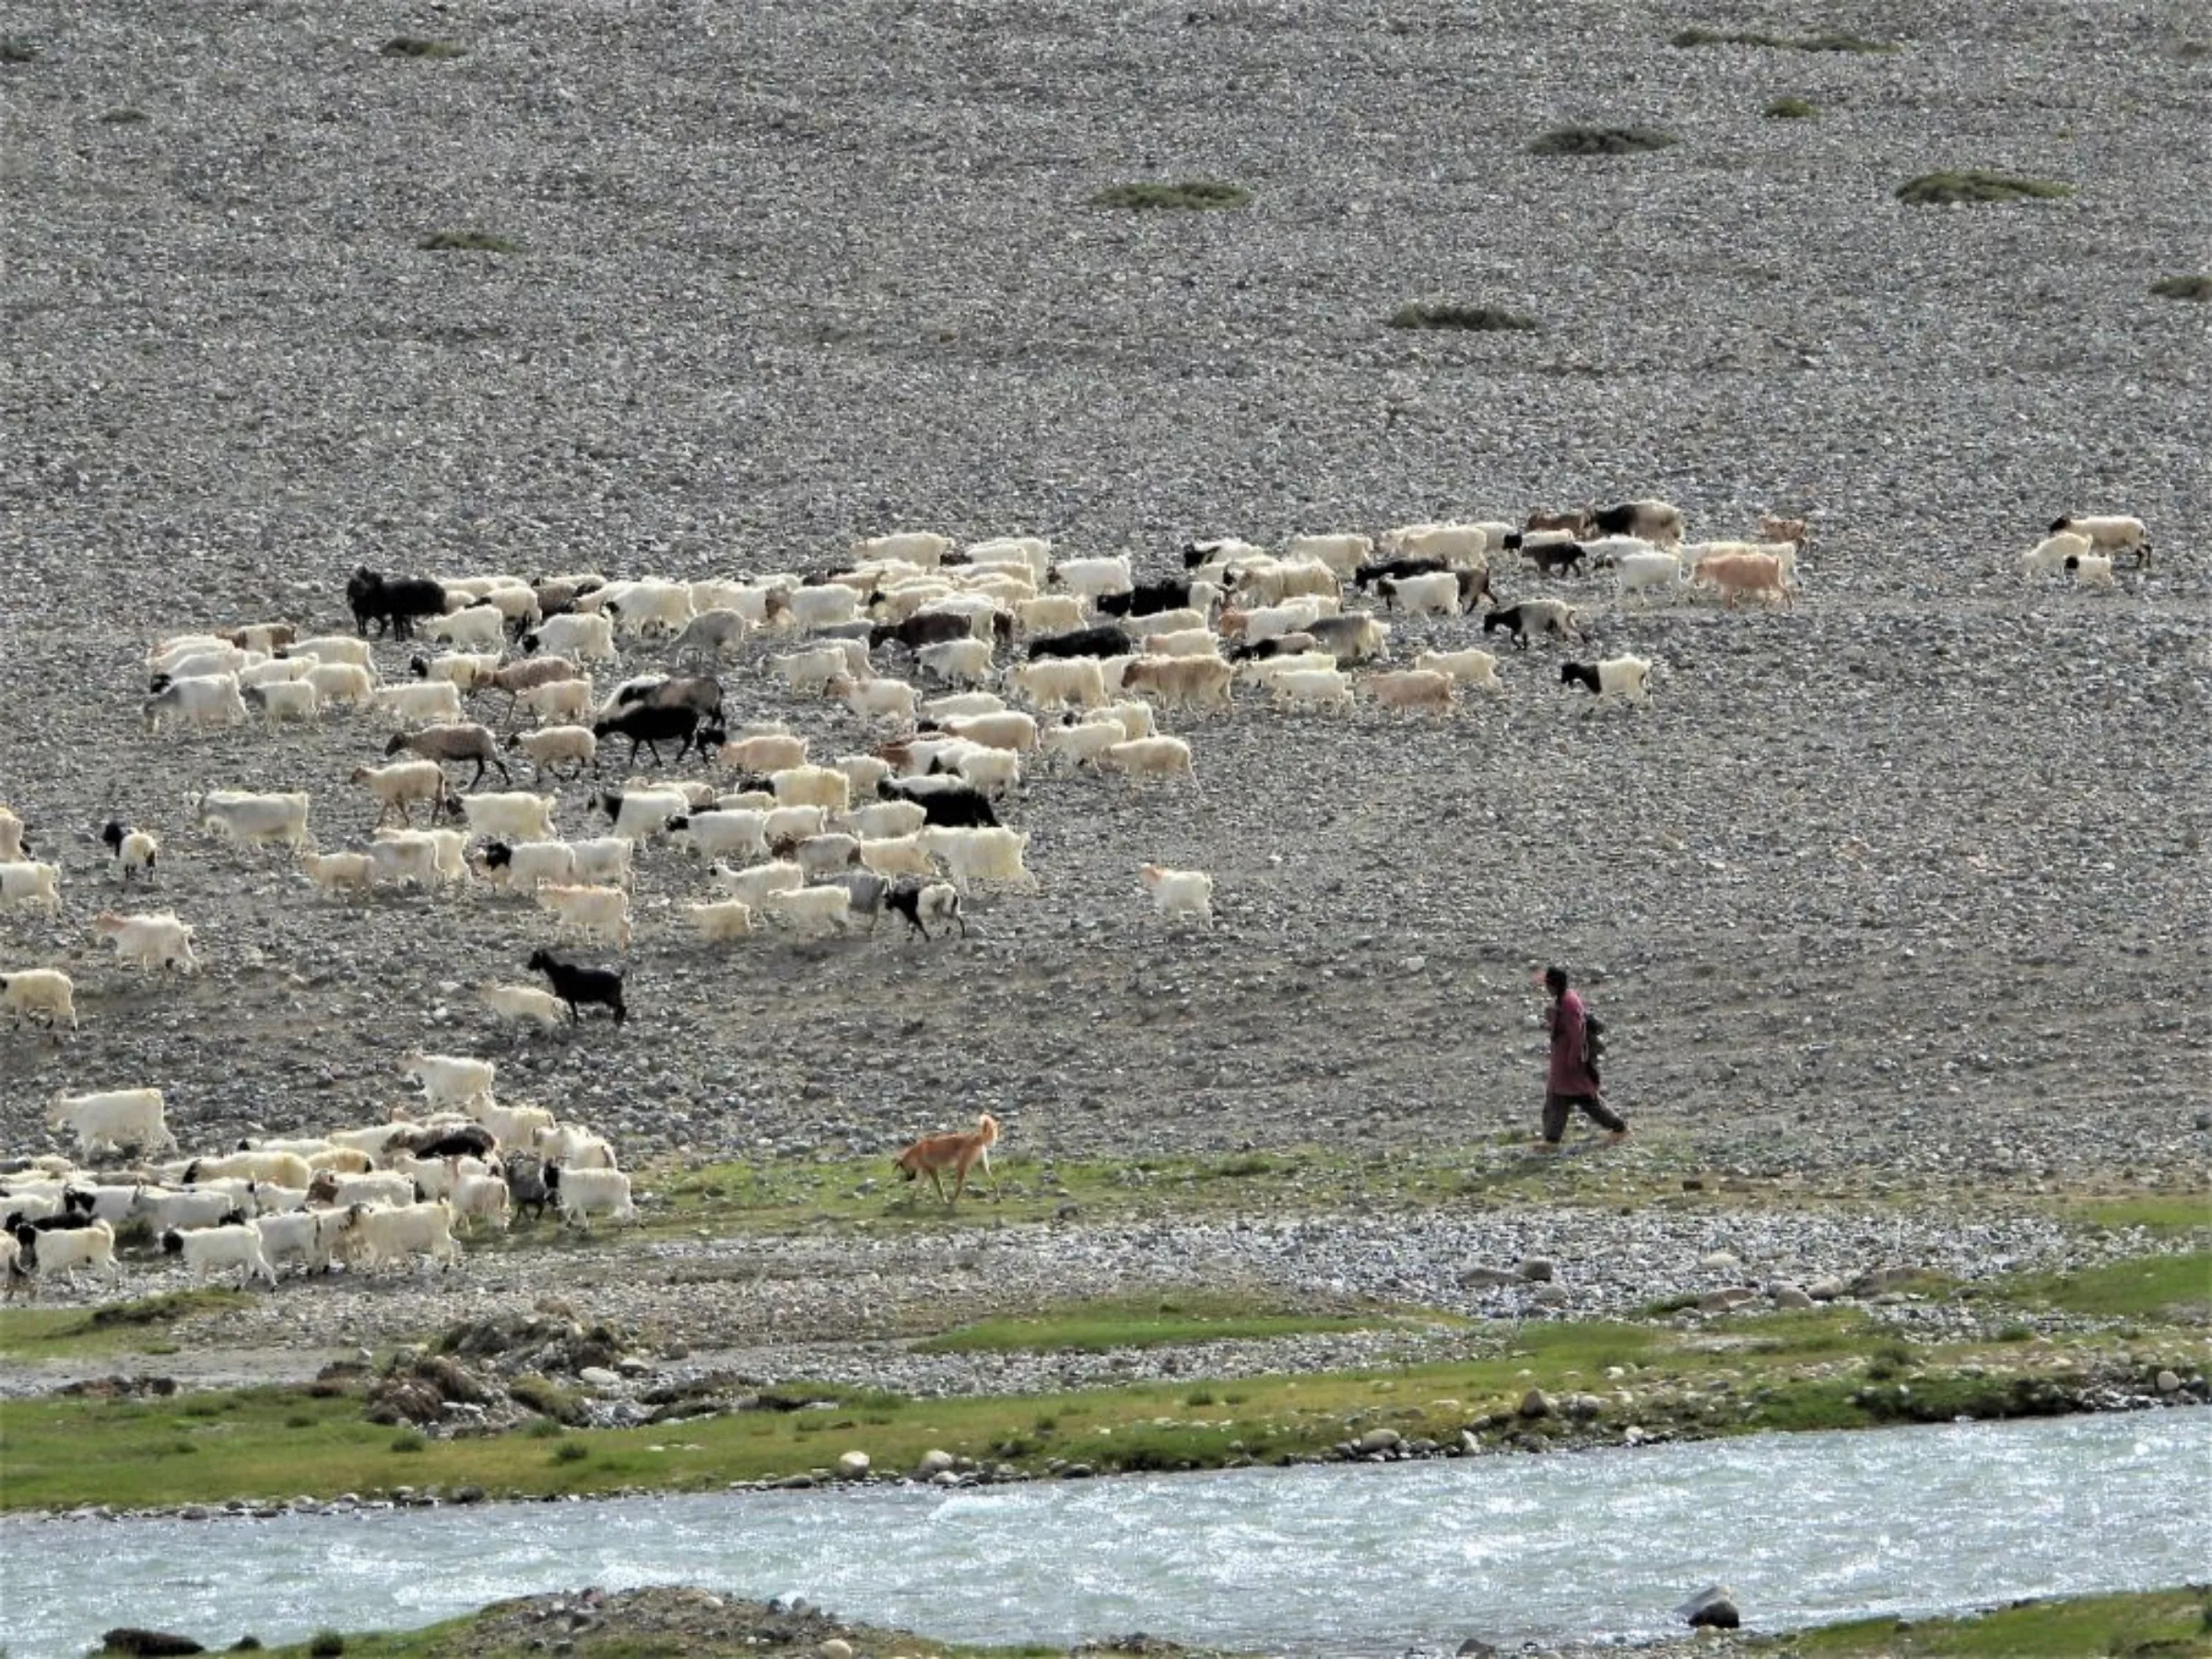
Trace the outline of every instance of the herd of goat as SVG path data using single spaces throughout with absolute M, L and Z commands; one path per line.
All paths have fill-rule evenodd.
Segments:
M 1648 500 L 1598 511 L 1292 538 L 1279 555 L 1230 538 L 1189 544 L 1180 571 L 1140 579 L 1127 557 L 1056 559 L 1041 538 L 1003 537 L 961 547 L 940 534 L 900 533 L 861 543 L 839 570 L 730 580 L 388 576 L 357 568 L 346 585 L 352 633 L 309 636 L 288 622 L 248 624 L 163 639 L 148 652 L 146 729 L 319 724 L 335 711 L 374 712 L 400 728 L 347 778 L 377 810 L 368 841 L 324 853 L 310 830 L 310 794 L 212 788 L 192 800 L 192 825 L 240 848 L 287 847 L 308 882 L 330 896 L 474 885 L 530 899 L 551 921 L 526 968 L 545 982 L 484 985 L 483 1005 L 498 1019 L 551 1027 L 595 1007 L 626 1020 L 623 969 L 576 959 L 566 944 L 629 947 L 639 849 L 661 842 L 702 861 L 713 890 L 682 910 L 701 942 L 741 941 L 767 926 L 819 937 L 899 915 L 912 935 L 967 926 L 962 899 L 986 886 L 1034 891 L 1024 833 L 1001 820 L 1026 775 L 1061 767 L 1197 784 L 1191 744 L 1158 729 L 1156 711 L 1234 708 L 1240 687 L 1283 710 L 1345 710 L 1362 693 L 1385 709 L 1448 714 L 1464 687 L 1500 691 L 1500 658 L 1470 641 L 1388 663 L 1401 618 L 1479 614 L 1482 636 L 1582 641 L 1577 606 L 1564 594 L 1500 594 L 1524 574 L 1610 579 L 1622 608 L 1704 589 L 1725 603 L 1793 604 L 1806 524 L 1766 518 L 1756 540 L 1687 543 L 1678 509 Z M 243 1147 L 113 1181 L 50 1157 L 0 1178 L 0 1253 L 17 1279 L 113 1265 L 113 1232 L 137 1219 L 194 1266 L 270 1279 L 279 1259 L 317 1266 L 452 1255 L 454 1227 L 552 1203 L 571 1219 L 634 1212 L 604 1138 L 492 1100 L 488 1061 L 411 1055 L 436 1118 Z M 2111 586 L 2115 555 L 2149 564 L 2148 534 L 2134 518 L 2061 519 L 2023 559 L 2023 570 Z M 54 1126 L 76 1125 L 86 1154 L 171 1146 L 157 1088 L 59 1097 Z M 818 761 L 784 722 L 736 723 L 723 673 L 735 665 L 761 703 L 834 704 L 883 729 L 874 748 Z M 149 971 L 198 969 L 194 928 L 172 913 L 102 911 L 90 925 L 124 963 Z M 61 867 L 37 860 L 29 824 L 0 806 L 0 911 L 62 908 Z M 0 1001 L 15 1023 L 76 1028 L 73 982 L 52 966 L 0 972 Z M 605 747 L 629 768 L 697 760 L 698 778 L 632 775 L 583 797 L 602 833 L 564 839 L 546 783 L 597 782 Z M 1559 681 L 1609 703 L 1648 700 L 1652 662 L 1626 655 L 1559 664 Z M 1213 877 L 1147 863 L 1135 874 L 1162 918 L 1212 924 Z M 152 884 L 165 866 L 159 835 L 117 818 L 100 835 L 124 888 Z M 601 690 L 593 677 L 651 643 L 668 665 Z M 400 659 L 387 680 L 371 633 Z

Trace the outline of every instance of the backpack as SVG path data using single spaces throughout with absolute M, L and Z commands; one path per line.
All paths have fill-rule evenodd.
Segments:
M 1594 1013 L 1585 1009 L 1585 1036 L 1583 1056 L 1585 1063 L 1594 1073 L 1606 1051 L 1605 1036 L 1608 1028 Z

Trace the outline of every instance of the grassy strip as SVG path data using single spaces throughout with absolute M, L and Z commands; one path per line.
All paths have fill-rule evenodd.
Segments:
M 1983 169 L 1933 172 L 1918 176 L 1899 186 L 1894 194 L 1906 205 L 1937 205 L 2004 203 L 2026 200 L 2059 199 L 2074 194 L 2074 186 L 2065 183 L 1996 173 Z
M 2098 1341 L 2077 1337 L 2029 1350 L 2000 1341 L 1913 1348 L 1853 1309 L 1830 1309 L 1684 1328 L 1604 1322 L 1488 1326 L 1485 1353 L 1465 1359 L 1351 1372 L 1145 1384 L 1034 1396 L 914 1400 L 874 1391 L 782 1384 L 779 1396 L 816 1402 L 799 1409 L 751 1410 L 631 1430 L 564 1431 L 547 1421 L 524 1433 L 434 1441 L 365 1422 L 359 1398 L 280 1387 L 198 1394 L 160 1401 L 45 1396 L 0 1407 L 0 1511 L 101 1503 L 121 1508 L 471 1484 L 500 1497 L 641 1489 L 685 1490 L 829 1470 L 845 1451 L 866 1451 L 878 1472 L 912 1470 L 932 1448 L 1042 1475 L 1079 1463 L 1100 1472 L 1212 1467 L 1317 1455 L 1375 1427 L 1449 1445 L 1470 1430 L 1488 1444 L 1618 1440 L 1630 1425 L 1678 1437 L 2042 1414 L 2068 1409 L 2065 1392 L 2103 1363 Z M 2134 1363 L 2195 1371 L 2192 1332 L 2134 1336 Z M 1525 1416 L 1521 1408 L 1531 1388 L 1559 1397 L 1559 1415 Z
M 647 1233 L 773 1233 L 836 1227 L 928 1232 L 1053 1220 L 1071 1208 L 1084 1220 L 1243 1213 L 1359 1213 L 1382 1205 L 1430 1208 L 1468 1202 L 1698 1202 L 1680 1191 L 1677 1159 L 1656 1135 L 1626 1154 L 1547 1159 L 1530 1151 L 1526 1135 L 1456 1150 L 1356 1157 L 1310 1147 L 1237 1154 L 1146 1157 L 1130 1159 L 1041 1159 L 1018 1153 L 994 1161 L 1002 1194 L 996 1202 L 971 1192 L 957 1208 L 947 1208 L 924 1186 L 910 1186 L 892 1178 L 888 1158 L 714 1164 L 647 1172 L 644 1184 L 660 1199 L 642 1230 Z
M 1754 1644 L 1752 1652 L 1796 1654 L 1808 1659 L 2100 1659 L 2108 1655 L 2139 1655 L 2143 1659 L 2200 1659 L 2212 1654 L 2212 1594 L 2201 1586 L 2120 1594 L 2030 1601 L 1982 1614 L 1912 1621 L 1884 1618 L 1818 1628 Z
M 1793 37 L 1755 30 L 1718 30 L 1693 26 L 1670 36 L 1668 44 L 1680 50 L 1724 45 L 1736 45 L 1803 51 L 1807 53 L 1893 53 L 1900 50 L 1895 44 L 1833 31 Z
M 1417 1327 L 1423 1324 L 1466 1325 L 1469 1322 L 1441 1313 L 1418 1317 L 1375 1307 L 1339 1314 L 1294 1312 L 1273 1301 L 1213 1293 L 1179 1293 L 1171 1297 L 1136 1296 L 1100 1299 L 1025 1316 L 983 1321 L 918 1343 L 921 1352 L 1100 1352 L 1218 1340 L 1262 1339 L 1305 1334 Z
M 1535 319 L 1499 307 L 1438 303 L 1429 304 L 1410 302 L 1402 306 L 1387 319 L 1388 326 L 1400 329 L 1427 330 L 1456 330 L 1480 332 L 1535 331 L 1540 326 Z
M 2154 1659 L 2205 1659 L 2212 1654 L 2212 1594 L 2201 1586 L 2104 1595 L 2032 1600 L 1984 1613 L 1908 1621 L 1884 1618 L 1815 1628 L 1783 1636 L 1747 1640 L 1739 1651 L 1817 1659 L 2099 1659 L 2123 1654 Z M 530 1614 L 552 1597 L 488 1606 L 477 1613 L 407 1632 L 320 1636 L 315 1641 L 265 1650 L 274 1659 L 523 1659 L 544 1650 Z M 686 1596 L 680 1589 L 622 1594 L 613 1598 L 599 1625 L 576 1631 L 564 1649 L 577 1659 L 645 1659 L 649 1655 L 722 1652 L 654 1641 L 656 1621 L 629 1614 L 640 1601 L 666 1606 Z M 942 1644 L 923 1637 L 855 1627 L 846 1634 L 858 1652 L 906 1653 L 916 1659 L 1029 1659 L 1063 1652 L 1058 1645 L 982 1649 Z
M 1227 209 L 1242 206 L 1250 201 L 1250 192 L 1243 186 L 1230 182 L 1208 180 L 1191 180 L 1173 182 L 1144 182 L 1122 183 L 1103 188 L 1089 198 L 1090 206 L 1138 211 L 1181 210 L 1193 211 Z
M 553 1595 L 494 1604 L 472 1614 L 412 1630 L 344 1634 L 326 1630 L 307 1642 L 261 1650 L 271 1659 L 536 1659 L 547 1651 L 547 1627 L 535 1617 L 545 1606 L 563 1599 Z M 704 1638 L 684 1626 L 687 1591 L 658 1588 L 617 1594 L 604 1602 L 595 1620 L 573 1630 L 565 1618 L 550 1628 L 559 1632 L 558 1651 L 572 1659 L 710 1659 L 713 1655 L 752 1653 L 772 1640 L 755 1633 Z M 944 1643 L 907 1632 L 841 1625 L 848 1645 L 860 1654 L 901 1654 L 912 1659 L 1054 1659 L 1065 1651 L 1058 1645 L 971 1646 Z M 729 1630 L 772 1628 L 784 1622 L 754 1605 L 738 1604 L 744 1612 Z M 691 1620 L 712 1628 L 725 1622 L 712 1613 L 692 1612 Z M 802 1640 L 796 1652 L 815 1653 L 815 1643 Z M 659 1617 L 636 1611 L 641 1604 L 661 1610 Z
M 19 1360 L 94 1357 L 121 1353 L 158 1353 L 177 1351 L 167 1327 L 183 1320 L 243 1305 L 247 1299 L 240 1292 L 206 1289 L 172 1293 L 88 1309 L 10 1309 L 0 1312 L 0 1357 Z
M 1979 1296 L 2031 1309 L 2047 1307 L 2068 1312 L 2114 1319 L 2144 1319 L 2183 1324 L 2212 1324 L 2212 1253 L 2199 1252 L 2130 1259 L 2065 1273 L 2015 1277 L 1975 1290 Z

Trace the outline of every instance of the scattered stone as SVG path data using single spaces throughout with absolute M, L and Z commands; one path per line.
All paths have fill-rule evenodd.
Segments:
M 582 1367 L 577 1374 L 580 1381 L 588 1386 L 598 1389 L 617 1388 L 622 1381 L 617 1372 L 601 1366 Z
M 924 1453 L 917 1465 L 917 1472 L 924 1477 L 932 1477 L 953 1469 L 956 1460 L 954 1454 L 941 1449 L 932 1449 Z
M 1683 1618 L 1690 1627 L 1699 1629 L 1735 1630 L 1740 1626 L 1740 1613 L 1732 1597 L 1732 1593 L 1724 1586 L 1712 1586 L 1694 1596 L 1677 1609 L 1677 1616 Z
M 1369 1430 L 1362 1434 L 1356 1442 L 1357 1449 L 1364 1454 L 1393 1450 L 1400 1444 L 1403 1437 L 1397 1430 L 1385 1427 L 1380 1427 Z
M 131 1627 L 119 1627 L 106 1631 L 101 1638 L 105 1652 L 139 1656 L 143 1659 L 167 1659 L 171 1656 L 199 1654 L 206 1651 L 201 1643 L 184 1636 L 159 1630 Z
M 1556 1277 L 1556 1268 L 1553 1260 L 1542 1257 L 1531 1257 L 1523 1260 L 1517 1266 L 1521 1278 L 1533 1282 L 1551 1282 Z
M 2154 1381 L 2157 1391 L 2162 1394 L 2171 1394 L 2180 1390 L 2182 1386 L 2182 1379 L 2178 1374 L 2171 1370 L 2162 1370 L 2158 1372 Z
M 1518 1408 L 1518 1413 L 1522 1418 L 1533 1419 L 1549 1417 L 1553 1412 L 1553 1404 L 1542 1390 L 1532 1388 L 1524 1395 Z
M 871 1460 L 868 1453 L 863 1451 L 852 1450 L 841 1454 L 838 1461 L 837 1469 L 841 1477 L 850 1479 L 865 1477 L 870 1469 Z

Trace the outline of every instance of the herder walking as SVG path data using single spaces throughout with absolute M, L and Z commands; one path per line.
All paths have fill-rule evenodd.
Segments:
M 1603 1101 L 1595 1058 L 1590 1048 L 1589 1015 L 1582 997 L 1571 988 L 1567 971 L 1555 965 L 1544 971 L 1544 982 L 1553 1000 L 1547 1018 L 1551 1035 L 1547 1089 L 1542 1123 L 1542 1151 L 1559 1151 L 1571 1110 L 1578 1108 L 1608 1133 L 1606 1144 L 1617 1144 L 1628 1135 L 1625 1122 Z

